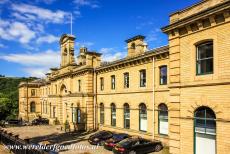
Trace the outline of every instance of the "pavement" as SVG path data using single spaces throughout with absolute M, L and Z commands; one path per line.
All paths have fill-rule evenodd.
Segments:
M 65 133 L 61 131 L 60 126 L 25 126 L 21 127 L 14 127 L 6 128 L 8 132 L 12 132 L 14 134 L 18 134 L 20 139 L 27 139 L 29 138 L 31 143 L 41 143 L 39 142 L 45 143 L 49 143 L 57 149 L 60 149 L 59 153 L 62 154 L 112 154 L 112 152 L 110 151 L 105 150 L 102 146 L 94 146 L 89 144 L 87 140 L 88 138 L 92 133 L 93 132 L 85 132 Z M 151 153 L 152 154 L 169 154 L 168 149 L 163 149 L 163 150 L 159 152 Z M 8 154 L 6 150 L 2 151 L 5 149 L 0 148 L 0 154 Z

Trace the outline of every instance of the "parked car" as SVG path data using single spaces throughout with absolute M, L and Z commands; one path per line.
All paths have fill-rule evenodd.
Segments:
M 113 137 L 105 141 L 104 146 L 104 148 L 108 150 L 112 150 L 115 145 L 119 142 L 125 139 L 130 137 L 128 134 L 124 133 L 121 133 L 117 134 L 113 134 Z
M 19 125 L 21 122 L 21 120 L 13 119 L 9 119 L 11 120 L 8 120 L 4 123 L 8 125 L 8 124 L 11 125 Z
M 48 125 L 49 123 L 49 119 L 45 118 L 36 118 L 38 119 L 34 119 L 32 122 L 32 125 Z
M 163 149 L 163 146 L 161 142 L 156 140 L 153 141 L 141 138 L 127 138 L 127 139 L 120 141 L 122 142 L 117 143 L 115 147 L 113 149 L 113 153 L 116 154 L 142 154 L 154 152 L 158 152 Z
M 89 137 L 88 142 L 93 145 L 103 145 L 106 140 L 113 137 L 113 133 L 109 131 L 103 131 L 105 130 L 101 131 L 100 131 L 94 134 Z

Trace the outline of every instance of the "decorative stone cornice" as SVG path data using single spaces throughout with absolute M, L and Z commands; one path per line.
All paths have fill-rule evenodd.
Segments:
M 161 29 L 164 33 L 168 33 L 170 31 L 179 27 L 181 27 L 188 24 L 193 23 L 194 23 L 194 22 L 209 16 L 216 13 L 230 8 L 230 0 L 227 1 L 218 5 L 216 5 L 214 6 L 189 16 L 177 21 L 172 23 L 173 24 L 169 24 L 169 25 L 162 28 Z

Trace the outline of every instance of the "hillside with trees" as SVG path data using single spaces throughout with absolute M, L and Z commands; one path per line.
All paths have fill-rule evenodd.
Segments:
M 9 77 L 5 77 L 4 75 L 0 75 L 0 120 L 7 119 L 16 119 L 18 114 L 18 86 L 20 82 L 33 81 L 31 80 L 37 79 L 32 77 L 28 78 L 22 77 L 23 78 Z

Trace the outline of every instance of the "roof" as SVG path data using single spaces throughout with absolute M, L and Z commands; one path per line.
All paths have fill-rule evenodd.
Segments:
M 152 49 L 152 50 L 147 51 L 142 54 L 135 56 L 131 57 L 127 57 L 117 60 L 110 62 L 103 62 L 102 65 L 97 69 L 101 69 L 99 68 L 110 66 L 116 64 L 121 63 L 127 60 L 130 60 L 144 56 L 145 56 L 152 53 L 156 53 L 160 52 L 159 53 L 163 51 L 167 51 L 169 50 L 169 46 L 167 45 L 165 46 L 164 46 Z
M 59 43 L 61 44 L 61 43 L 65 37 L 71 38 L 71 39 L 75 40 L 77 38 L 73 35 L 67 34 L 63 34 L 60 39 Z
M 141 35 L 137 35 L 133 37 L 124 41 L 127 43 L 128 43 L 135 40 L 140 39 L 145 39 L 145 36 Z

